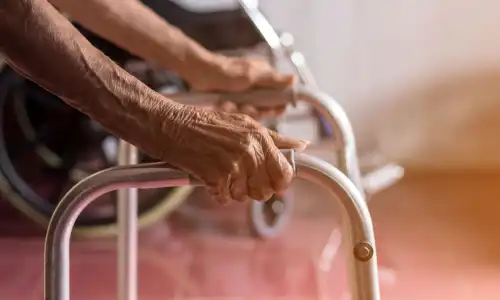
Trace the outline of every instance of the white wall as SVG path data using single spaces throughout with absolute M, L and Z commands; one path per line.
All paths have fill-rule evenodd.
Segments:
M 360 145 L 378 143 L 385 154 L 408 165 L 429 168 L 500 168 L 500 2 L 493 0 L 417 0 L 409 1 L 387 0 L 260 0 L 262 8 L 277 28 L 287 30 L 294 34 L 298 48 L 304 52 L 321 86 L 328 92 L 334 95 L 346 109 L 354 125 Z

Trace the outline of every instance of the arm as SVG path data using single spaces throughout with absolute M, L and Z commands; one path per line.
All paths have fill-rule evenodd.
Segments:
M 137 0 L 51 0 L 49 1 L 66 13 L 74 20 L 95 33 L 136 55 L 156 64 L 161 67 L 175 71 L 183 78 L 188 81 L 202 73 L 200 69 L 211 63 L 215 55 L 207 50 L 187 36 L 178 29 L 168 23 L 153 11 Z
M 294 80 L 293 76 L 279 74 L 267 64 L 261 62 L 245 59 L 230 59 L 207 50 L 187 36 L 178 29 L 167 22 L 138 0 L 49 0 L 88 29 L 109 40 L 132 53 L 163 68 L 169 69 L 178 73 L 180 77 L 189 82 L 192 89 L 200 91 L 225 91 L 240 92 L 254 87 L 273 88 L 281 88 L 291 85 Z M 241 111 L 254 117 L 258 116 L 257 111 L 251 107 Z M 229 103 L 224 103 L 221 107 L 228 105 L 233 108 L 223 110 L 234 112 L 236 108 Z M 276 112 L 280 112 L 283 108 L 279 108 Z
M 179 106 L 151 90 L 135 78 L 127 73 L 94 47 L 51 5 L 45 0 L 1 0 L 0 5 L 0 49 L 11 66 L 46 89 L 59 96 L 66 102 L 99 122 L 114 134 L 136 145 L 153 157 L 160 158 L 165 150 L 159 145 L 158 136 L 162 136 L 162 145 L 172 145 L 165 130 L 166 125 L 176 127 L 168 122 L 176 120 Z M 165 120 L 163 126 L 156 126 L 159 119 Z
M 211 112 L 177 104 L 156 93 L 127 73 L 89 43 L 47 0 L 1 0 L 0 5 L 0 52 L 4 53 L 9 64 L 25 75 L 103 125 L 112 133 L 140 148 L 152 157 L 164 160 L 190 173 L 204 182 L 212 196 L 219 201 L 254 199 L 269 199 L 272 194 L 284 191 L 293 177 L 293 170 L 277 148 L 305 149 L 305 142 L 283 137 L 245 116 Z

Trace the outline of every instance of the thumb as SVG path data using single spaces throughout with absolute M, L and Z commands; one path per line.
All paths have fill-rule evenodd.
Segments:
M 305 149 L 310 142 L 289 137 L 283 136 L 274 131 L 268 129 L 268 132 L 272 139 L 275 145 L 278 149 L 293 149 L 297 151 L 301 151 L 305 150 Z

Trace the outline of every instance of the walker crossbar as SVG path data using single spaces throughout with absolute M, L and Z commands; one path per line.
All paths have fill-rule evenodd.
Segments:
M 83 180 L 71 189 L 59 203 L 49 224 L 45 245 L 45 300 L 70 300 L 70 294 L 70 237 L 76 219 L 83 209 L 102 194 L 124 188 L 135 188 L 144 189 L 191 185 L 201 185 L 200 181 L 183 171 L 172 169 L 169 165 L 162 163 L 153 163 L 111 168 L 97 173 Z M 302 154 L 297 154 L 294 159 L 293 151 L 287 151 L 287 159 L 295 165 L 296 177 L 311 181 L 327 189 L 332 199 L 336 200 L 344 213 L 345 233 L 348 237 L 347 241 L 350 277 L 350 287 L 353 300 L 379 300 L 379 291 L 376 252 L 372 221 L 364 198 L 357 188 L 343 173 L 324 161 Z

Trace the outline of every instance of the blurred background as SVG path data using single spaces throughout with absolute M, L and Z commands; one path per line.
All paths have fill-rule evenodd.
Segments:
M 419 169 L 498 169 L 496 127 L 498 107 L 499 58 L 497 54 L 500 42 L 496 29 L 498 19 L 495 14 L 497 1 L 483 1 L 480 5 L 472 1 L 415 1 L 402 3 L 397 1 L 368 2 L 362 1 L 282 1 L 261 1 L 261 5 L 275 26 L 291 32 L 295 36 L 297 48 L 306 55 L 309 64 L 321 87 L 336 98 L 346 110 L 354 127 L 360 149 L 379 146 L 386 155 Z
M 294 48 L 302 53 L 320 89 L 334 97 L 345 110 L 354 128 L 363 176 L 390 177 L 387 184 L 368 193 L 369 206 L 374 220 L 379 259 L 382 299 L 498 299 L 497 283 L 500 279 L 500 243 L 497 237 L 500 185 L 500 137 L 500 63 L 499 2 L 490 0 L 476 2 L 469 0 L 374 1 L 302 0 L 260 0 L 258 6 L 278 33 L 286 30 L 294 36 Z M 202 189 L 171 189 L 141 192 L 139 292 L 141 300 L 182 299 L 350 299 L 344 254 L 341 248 L 341 213 L 325 192 L 307 182 L 297 181 L 284 199 L 274 199 L 263 208 L 273 221 L 285 216 L 285 223 L 269 223 L 268 233 L 258 229 L 254 204 L 232 204 L 223 208 L 213 204 Z M 33 300 L 43 298 L 43 242 L 45 227 L 57 201 L 71 186 L 91 173 L 116 164 L 117 140 L 80 114 L 4 66 L 0 74 L 0 104 L 2 123 L 0 142 L 0 187 L 5 201 L 0 201 L 0 299 Z M 284 57 L 274 57 L 254 26 L 235 1 L 144 0 L 147 5 L 210 50 L 264 59 L 285 72 L 292 70 Z M 116 299 L 115 205 L 113 195 L 87 209 L 78 224 L 72 246 L 72 300 Z M 311 140 L 315 143 L 306 152 L 335 164 L 334 137 L 309 106 L 288 109 L 285 118 L 270 122 L 269 126 L 284 134 Z M 151 87 L 166 93 L 189 90 L 188 86 L 173 74 L 150 66 L 76 25 L 99 48 Z M 389 167 L 389 174 L 376 172 Z

